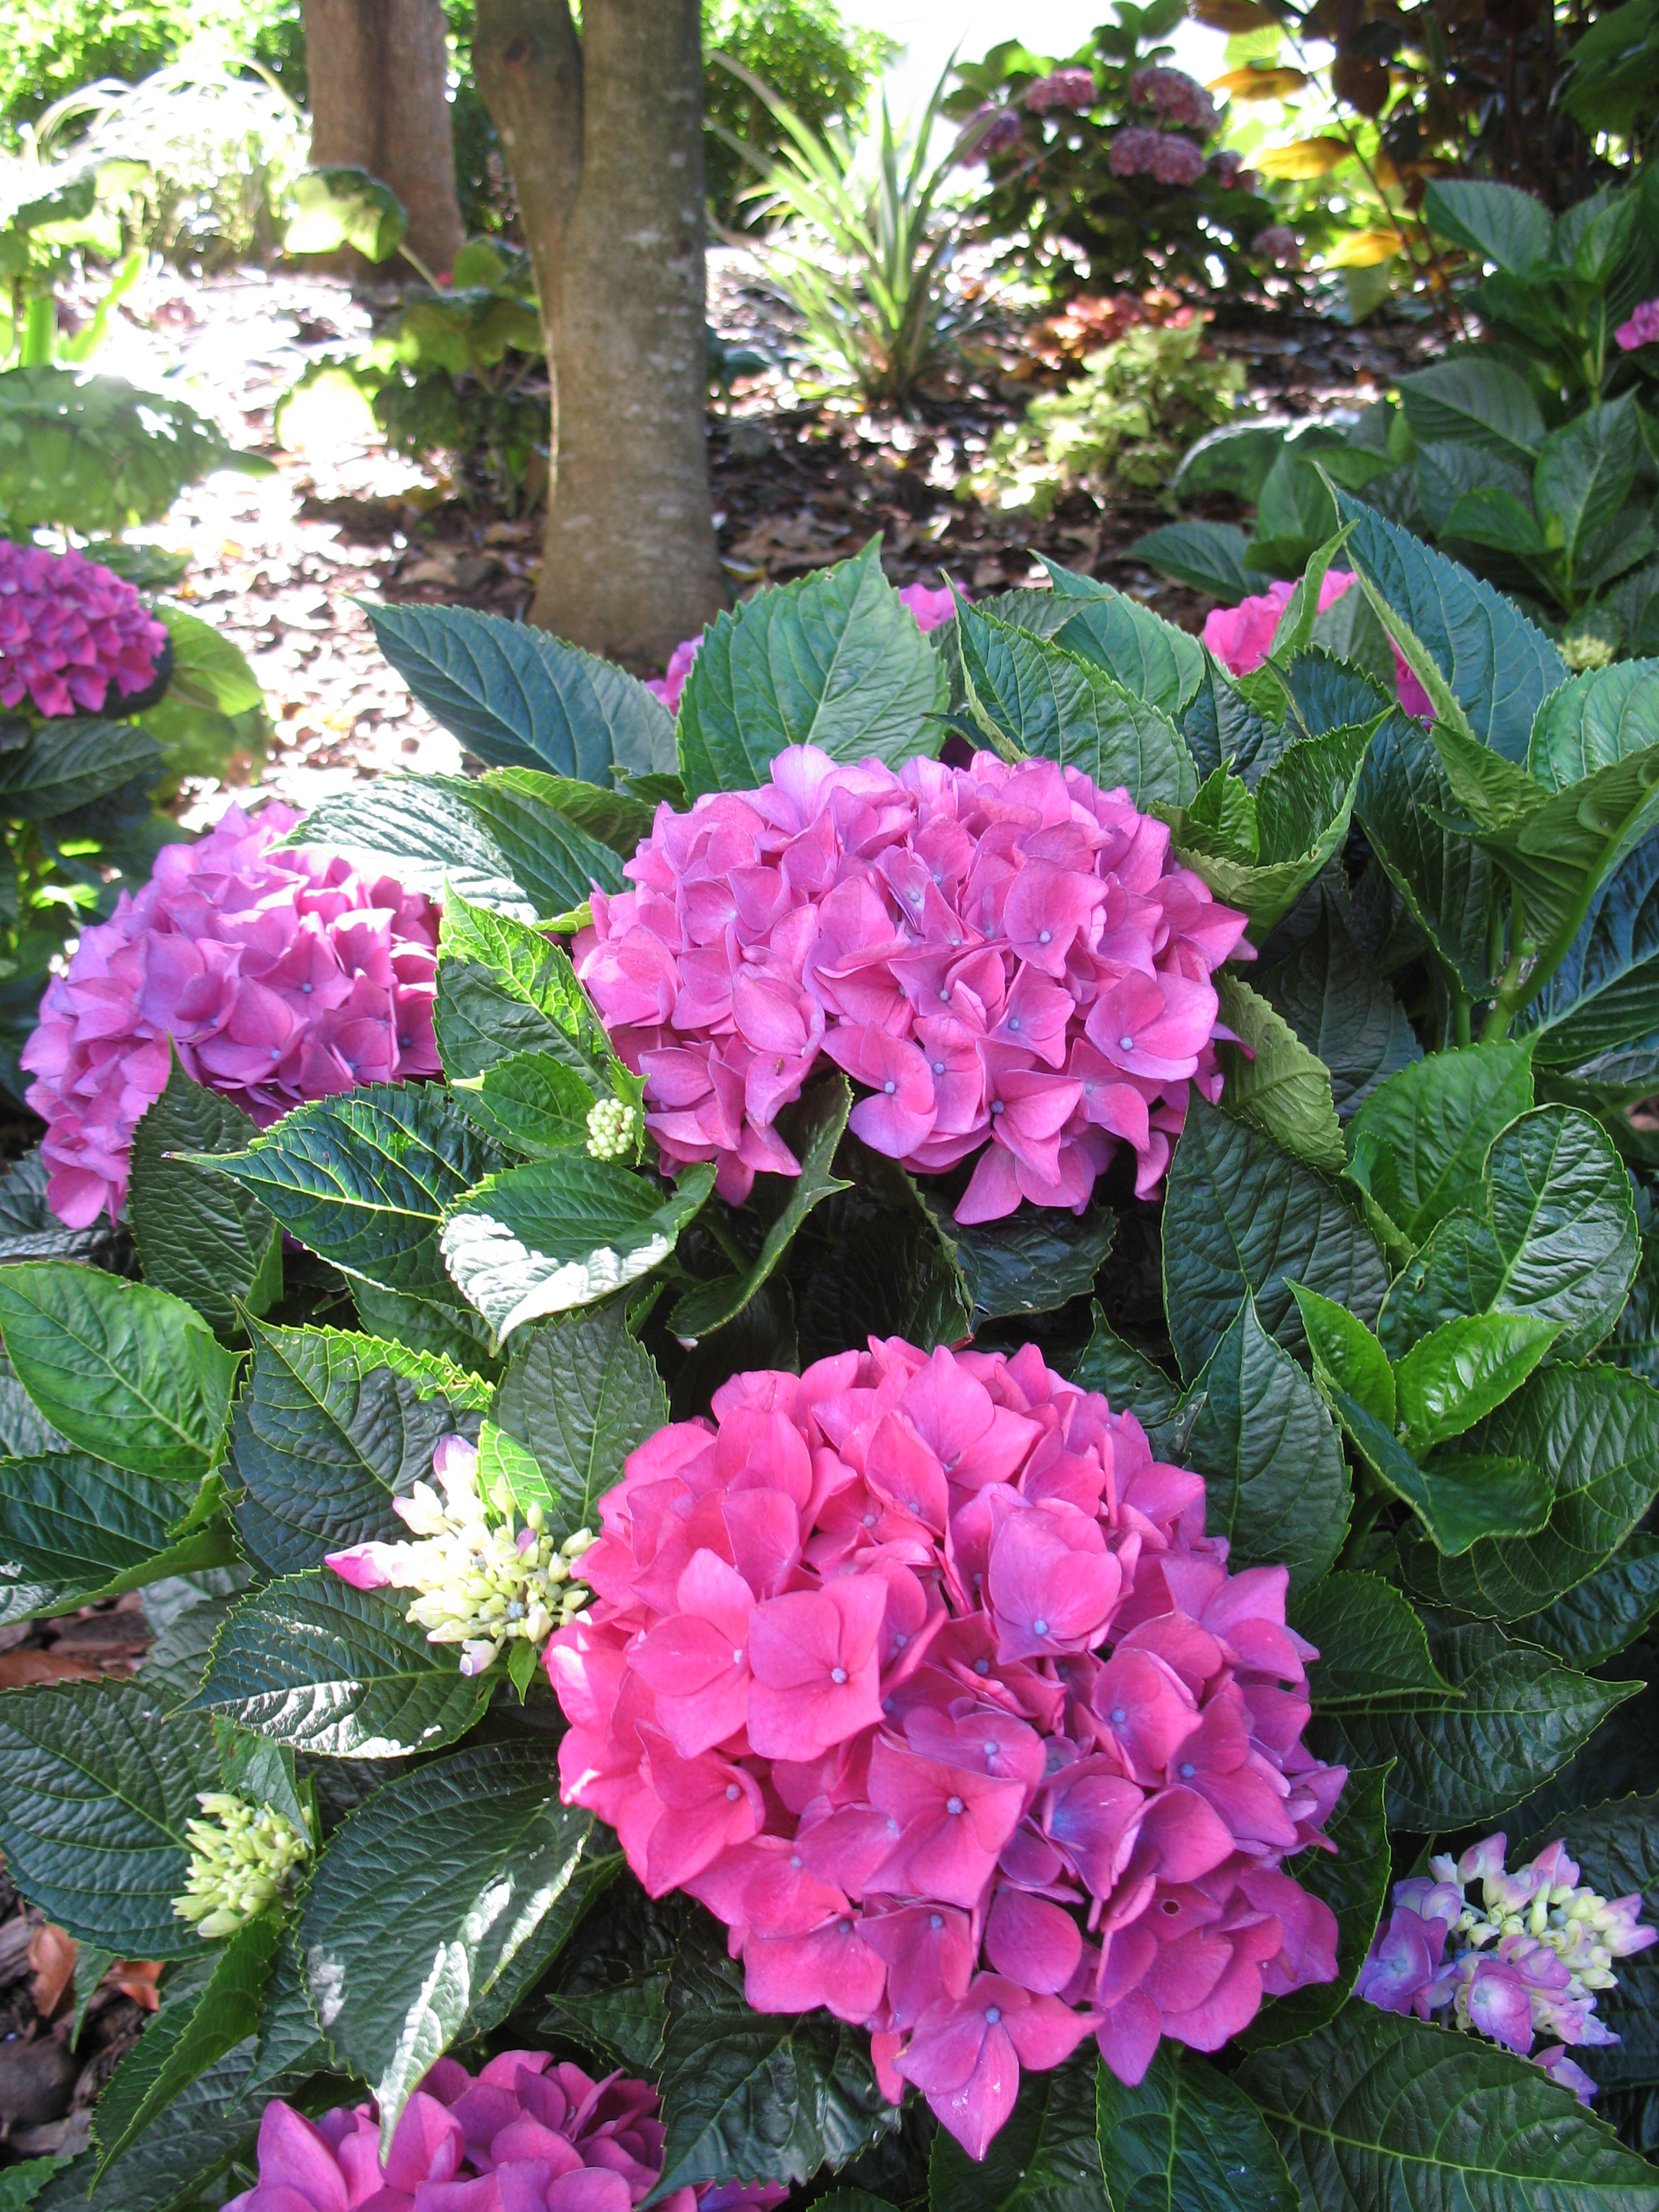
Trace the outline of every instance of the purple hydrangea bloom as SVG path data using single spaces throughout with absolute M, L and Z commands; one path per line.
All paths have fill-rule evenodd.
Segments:
M 1659 297 L 1638 305 L 1627 321 L 1617 328 L 1614 333 L 1615 338 L 1621 349 L 1630 351 L 1648 344 L 1659 344 Z
M 144 691 L 155 680 L 156 661 L 168 641 L 166 628 L 146 611 L 134 586 L 74 550 L 60 555 L 0 538 L 0 704 L 15 708 L 27 696 L 43 716 L 60 716 L 102 709 L 112 689 L 123 696 Z
M 1081 113 L 1093 108 L 1098 96 L 1092 71 L 1086 67 L 1078 66 L 1059 69 L 1033 83 L 1024 95 L 1024 106 L 1034 113 L 1041 113 L 1060 109 Z
M 1140 69 L 1132 76 L 1129 88 L 1132 100 L 1151 107 L 1166 122 L 1178 126 L 1198 130 L 1206 137 L 1213 133 L 1220 120 L 1212 99 L 1206 88 L 1181 70 L 1155 66 Z

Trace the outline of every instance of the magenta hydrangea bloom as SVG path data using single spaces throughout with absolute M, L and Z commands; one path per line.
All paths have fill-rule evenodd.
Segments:
M 1059 110 L 1085 113 L 1095 105 L 1099 95 L 1092 71 L 1085 66 L 1062 68 L 1035 82 L 1024 94 L 1024 105 L 1036 114 Z
M 1048 1370 L 1034 1346 L 1014 1355 L 921 1351 L 895 1338 L 788 1373 L 740 1374 L 714 1394 L 713 1419 L 665 1426 L 630 1455 L 580 1567 L 595 1602 L 549 1642 L 547 1668 L 571 1728 L 559 1747 L 562 1795 L 609 1821 L 647 1892 L 688 1891 L 723 1921 L 757 2010 L 828 2009 L 870 2030 L 880 2081 L 896 2101 L 908 2080 L 975 2158 L 1012 2108 L 1020 2070 L 1053 2068 L 1089 2033 L 1124 2081 L 1140 2081 L 1162 2036 L 1211 2051 L 1246 2026 L 1263 1997 L 1335 1977 L 1336 1922 L 1281 1866 L 1319 1835 L 1346 1778 L 1306 1751 L 1308 1644 L 1285 1626 L 1284 1567 L 1228 1573 L 1226 1540 L 1206 1536 L 1203 1479 L 1155 1459 L 1139 1424 Z
M 1024 136 L 1022 120 L 1018 110 L 1011 106 L 999 107 L 988 103 L 975 112 L 963 134 L 969 149 L 962 158 L 966 161 L 984 161 L 1020 143 Z
M 664 2130 L 655 2116 L 659 2096 L 647 2083 L 612 2074 L 597 2082 L 573 2063 L 556 2063 L 544 2052 L 513 2050 L 491 2059 L 475 2080 L 456 2060 L 441 2059 L 404 2107 L 386 2160 L 380 2157 L 378 2117 L 372 2103 L 337 2108 L 312 2123 L 279 2099 L 267 2105 L 259 2127 L 258 2182 L 224 2207 L 224 2212 L 631 2212 L 656 2183 L 662 2167 Z M 664 2212 L 765 2212 L 788 2193 L 782 2188 L 711 2184 L 679 2189 L 660 2201 Z
M 1235 608 L 1215 608 L 1206 617 L 1202 634 L 1204 645 L 1235 677 L 1249 673 L 1266 661 L 1280 619 L 1295 590 L 1294 583 L 1280 580 L 1271 583 L 1266 593 L 1245 598 Z M 1397 647 L 1391 647 L 1395 663 L 1398 700 L 1407 713 L 1425 721 L 1434 720 L 1433 704 Z M 1322 613 L 1359 581 L 1355 574 L 1328 569 L 1321 583 L 1319 609 Z
M 1456 2026 L 1485 2034 L 1537 2064 L 1588 2105 L 1596 2086 L 1565 2054 L 1565 2046 L 1608 2045 L 1620 2039 L 1594 2015 L 1599 1992 L 1618 1986 L 1612 1963 L 1659 1942 L 1659 1928 L 1640 1923 L 1641 1894 L 1608 1901 L 1579 1881 L 1579 1869 L 1558 1840 L 1513 1874 L 1505 1871 L 1506 1837 L 1499 1832 L 1461 1855 L 1431 1858 L 1430 1875 L 1396 1884 L 1391 1917 L 1377 1936 L 1356 1983 L 1356 1995 L 1383 2009 L 1425 2020 L 1447 2011 Z M 1539 2032 L 1559 2039 L 1550 2048 L 1534 2053 Z M 1479 1884 L 1479 1903 L 1468 1893 Z
M 125 1193 L 133 1130 L 168 1080 L 170 1037 L 188 1074 L 267 1125 L 301 1101 L 441 1070 L 432 1031 L 439 909 L 389 878 L 365 878 L 342 857 L 305 848 L 272 849 L 301 818 L 280 804 L 268 804 L 253 821 L 233 805 L 208 836 L 161 848 L 150 881 L 135 895 L 123 891 L 112 919 L 86 929 L 64 972 L 50 983 L 21 1064 L 35 1077 L 26 1101 L 48 1124 L 40 1151 L 50 1170 L 47 1200 L 62 1220 L 78 1228 L 119 1208 Z
M 1638 305 L 1630 318 L 1614 331 L 1615 340 L 1622 350 L 1632 351 L 1648 344 L 1659 344 L 1659 297 Z
M 593 926 L 576 938 L 573 957 L 621 1058 L 646 1079 L 647 1123 L 672 1164 L 716 1161 L 721 1195 L 740 1202 L 757 1172 L 800 1172 L 775 1121 L 825 1055 L 866 1090 L 850 1121 L 862 1140 L 919 1174 L 938 1174 L 980 1156 L 956 1218 L 965 1224 L 1005 1217 L 1023 1200 L 1081 1211 L 1120 1143 L 1133 1149 L 1143 1196 L 1159 1182 L 1185 1115 L 1189 1084 L 1219 1097 L 1218 1003 L 1210 973 L 1239 948 L 1246 918 L 1217 903 L 1199 876 L 1170 862 L 1168 827 L 1138 811 L 1123 790 L 1102 793 L 1079 771 L 1038 761 L 1015 767 L 985 751 L 963 770 L 933 761 L 841 765 L 814 747 L 781 753 L 760 791 L 704 795 L 685 816 L 663 808 L 626 871 L 636 888 L 622 896 L 592 892 Z
M 685 683 L 702 642 L 702 635 L 683 641 L 673 649 L 664 678 L 647 679 L 646 687 L 672 713 L 677 713 Z M 925 633 L 953 618 L 955 611 L 954 598 L 947 586 L 936 591 L 918 583 L 903 587 L 897 594 Z
M 1199 131 L 1206 137 L 1213 133 L 1220 121 L 1213 100 L 1206 89 L 1185 72 L 1170 67 L 1152 66 L 1138 70 L 1131 77 L 1129 88 L 1131 99 L 1151 108 L 1168 124 Z
M 59 716 L 101 710 L 112 688 L 118 696 L 144 691 L 155 680 L 156 664 L 168 641 L 165 626 L 146 611 L 134 586 L 74 550 L 60 556 L 0 538 L 0 705 L 15 708 L 27 696 L 43 716 Z

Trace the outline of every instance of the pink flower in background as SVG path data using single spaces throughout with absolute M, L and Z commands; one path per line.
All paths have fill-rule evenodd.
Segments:
M 475 2079 L 455 2060 L 441 2058 L 404 2106 L 384 2163 L 379 2155 L 379 2118 L 372 2103 L 334 2109 L 312 2123 L 279 2099 L 266 2105 L 258 2133 L 257 2183 L 225 2206 L 225 2212 L 628 2212 L 650 2191 L 662 2170 L 664 2136 L 654 2088 L 615 2074 L 596 2081 L 574 2063 L 557 2063 L 546 2052 L 509 2050 L 489 2061 Z M 721 2183 L 681 2188 L 660 2201 L 665 2212 L 765 2212 L 787 2195 L 785 2188 Z
M 1659 344 L 1659 297 L 1638 305 L 1628 320 L 1615 330 L 1614 337 L 1621 349 L 1630 351 L 1648 344 Z
M 1267 227 L 1258 234 L 1253 242 L 1255 250 L 1269 261 L 1279 266 L 1294 266 L 1299 258 L 1300 246 L 1295 233 L 1289 226 L 1281 224 Z
M 1296 587 L 1291 581 L 1271 582 L 1266 593 L 1245 598 L 1234 609 L 1215 608 L 1206 617 L 1201 636 L 1208 650 L 1236 677 L 1249 673 L 1267 660 L 1278 625 Z M 1427 722 L 1435 717 L 1431 702 L 1398 649 L 1391 645 L 1395 669 L 1397 697 L 1405 712 Z M 1359 580 L 1352 573 L 1328 569 L 1320 586 L 1319 611 L 1322 612 L 1340 599 Z
M 1441 1856 L 1430 1860 L 1430 1875 L 1395 1884 L 1391 1918 L 1378 1936 L 1355 1984 L 1356 1996 L 1384 2009 L 1426 2020 L 1449 2010 L 1450 2024 L 1485 2034 L 1534 2063 L 1588 2105 L 1597 2087 L 1565 2054 L 1565 2046 L 1603 2045 L 1620 2041 L 1595 2014 L 1598 1993 L 1618 1985 L 1612 1963 L 1659 1942 L 1659 1929 L 1639 1923 L 1644 1900 L 1638 1893 L 1610 1902 L 1578 1881 L 1579 1869 L 1558 1840 L 1514 1874 L 1504 1871 L 1506 1838 L 1500 1832 L 1457 1857 Z M 1538 2032 L 1559 2039 L 1547 2049 L 1534 2052 Z
M 155 679 L 156 664 L 167 642 L 167 630 L 146 611 L 134 586 L 75 550 L 58 555 L 0 538 L 0 705 L 15 708 L 27 696 L 43 716 L 101 711 L 112 688 L 118 696 L 145 691 Z
M 1152 173 L 1165 134 L 1148 125 L 1129 125 L 1117 131 L 1110 143 L 1109 165 L 1113 173 L 1121 177 Z
M 570 1727 L 559 1748 L 562 1796 L 608 1821 L 650 1893 L 685 1889 L 723 1922 L 758 2011 L 829 2010 L 869 2030 L 878 2080 L 895 2102 L 908 2081 L 976 2159 L 1012 2109 L 1021 2071 L 1053 2069 L 1091 2032 L 1120 2079 L 1139 2081 L 1162 2037 L 1211 2051 L 1250 2021 L 1264 1996 L 1335 1978 L 1336 1922 L 1281 1866 L 1320 1836 L 1346 1778 L 1304 1747 L 1310 1648 L 1285 1625 L 1285 1569 L 1227 1572 L 1227 1541 L 1206 1536 L 1203 1479 L 1155 1460 L 1139 1424 L 1050 1371 L 1030 1345 L 1012 1358 L 873 1340 L 805 1370 L 738 1374 L 714 1394 L 712 1419 L 668 1425 L 640 1446 L 599 1507 L 603 1532 L 581 1560 L 595 1602 L 549 1643 L 545 1663 Z
M 1191 185 L 1204 173 L 1206 165 L 1202 149 L 1191 139 L 1175 132 L 1161 132 L 1149 164 L 1151 173 L 1159 182 L 1174 186 Z
M 1139 69 L 1131 77 L 1129 89 L 1131 99 L 1152 108 L 1167 124 L 1200 131 L 1206 137 L 1213 133 L 1220 121 L 1213 100 L 1206 89 L 1183 71 L 1169 67 L 1154 66 Z
M 702 642 L 702 635 L 683 641 L 673 650 L 664 678 L 646 679 L 646 687 L 672 713 L 677 713 L 684 684 Z M 898 596 L 926 633 L 954 618 L 956 604 L 948 587 L 933 590 L 919 583 L 901 588 Z
M 825 1055 L 865 1088 L 850 1124 L 864 1142 L 921 1175 L 979 1158 L 956 1217 L 964 1224 L 1000 1218 L 1024 1201 L 1082 1211 L 1121 1142 L 1136 1152 L 1138 1191 L 1156 1188 L 1182 1123 L 1190 1084 L 1218 1097 L 1217 1002 L 1210 972 L 1238 949 L 1245 918 L 1216 903 L 1199 877 L 1170 863 L 1169 829 L 1073 770 L 1038 761 L 1014 768 L 987 751 L 963 769 L 915 760 L 896 774 L 877 760 L 843 767 L 812 747 L 781 753 L 760 791 L 705 795 L 683 817 L 665 807 L 627 869 L 634 890 L 592 896 L 593 926 L 576 938 L 574 959 L 621 1057 L 646 1079 L 647 1123 L 669 1162 L 717 1161 L 721 1194 L 741 1201 L 757 1172 L 799 1173 L 775 1121 Z
M 968 161 L 984 161 L 1020 143 L 1024 135 L 1021 117 L 1013 107 L 999 108 L 988 103 L 975 112 L 962 134 L 968 150 L 959 158 Z
M 1024 104 L 1031 112 L 1041 113 L 1060 109 L 1075 112 L 1087 112 L 1096 103 L 1098 94 L 1093 73 L 1088 67 L 1074 66 L 1056 70 L 1034 82 L 1024 94 Z
M 432 1030 L 439 909 L 390 878 L 364 878 L 343 858 L 309 849 L 273 849 L 301 817 L 273 802 L 253 821 L 233 805 L 208 836 L 161 848 L 150 880 L 136 895 L 123 891 L 111 921 L 87 927 L 64 972 L 50 983 L 21 1064 L 35 1077 L 26 1100 L 49 1126 L 40 1150 L 49 1167 L 48 1201 L 72 1227 L 118 1211 L 125 1193 L 133 1130 L 168 1080 L 170 1037 L 188 1074 L 267 1125 L 302 1100 L 441 1071 Z

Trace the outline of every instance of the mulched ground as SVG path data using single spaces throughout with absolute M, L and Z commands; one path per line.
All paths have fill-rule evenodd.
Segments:
M 482 481 L 450 479 L 375 446 L 337 446 L 325 453 L 282 453 L 274 443 L 271 417 L 279 398 L 310 362 L 357 339 L 392 310 L 395 295 L 356 298 L 343 280 L 252 270 L 200 281 L 163 270 L 131 295 L 99 367 L 143 380 L 173 371 L 234 440 L 275 460 L 273 477 L 219 477 L 185 493 L 166 521 L 140 534 L 192 557 L 179 593 L 246 651 L 269 698 L 276 739 L 261 782 L 301 809 L 357 778 L 393 766 L 453 771 L 459 748 L 419 709 L 374 647 L 360 599 L 463 604 L 517 617 L 531 599 L 538 550 L 537 523 L 506 514 Z M 1156 504 L 1098 509 L 1082 495 L 1062 501 L 1042 526 L 955 500 L 953 487 L 999 427 L 1018 417 L 1035 386 L 994 372 L 921 404 L 908 420 L 802 403 L 787 367 L 740 383 L 730 410 L 714 416 L 709 449 L 721 550 L 738 594 L 842 559 L 879 529 L 888 571 L 897 583 L 952 577 L 975 594 L 1036 579 L 1036 550 L 1133 591 L 1173 620 L 1196 628 L 1208 603 L 1127 558 L 1127 549 L 1168 514 Z M 1237 309 L 1212 326 L 1211 341 L 1246 362 L 1251 394 L 1265 409 L 1293 414 L 1365 404 L 1408 366 L 1419 343 L 1409 333 Z M 790 332 L 747 254 L 713 255 L 712 316 L 723 338 L 788 360 Z M 183 818 L 194 827 L 214 820 L 235 792 L 209 784 L 187 790 Z

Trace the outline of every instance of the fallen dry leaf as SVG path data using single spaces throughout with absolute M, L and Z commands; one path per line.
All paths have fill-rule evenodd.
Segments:
M 73 1983 L 79 1947 L 76 1940 L 54 1924 L 48 1923 L 35 1929 L 30 1943 L 28 1957 L 33 1973 L 31 1996 L 37 2012 L 43 2019 L 51 2019 Z
M 161 1961 L 121 1960 L 110 1969 L 100 1986 L 117 1990 L 147 2011 L 155 2012 L 160 2008 L 157 1984 L 161 1967 Z
M 0 1690 L 58 1681 L 100 1679 L 102 1669 L 81 1657 L 33 1647 L 0 1654 Z

